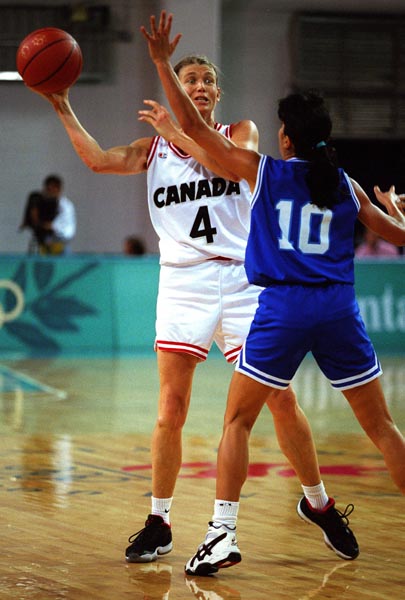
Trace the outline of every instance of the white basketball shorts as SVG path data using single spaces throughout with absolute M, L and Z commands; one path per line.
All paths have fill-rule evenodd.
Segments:
M 258 298 L 261 288 L 248 283 L 243 263 L 231 260 L 213 259 L 198 264 L 182 266 L 161 266 L 158 291 L 155 349 L 192 354 L 201 360 L 205 360 L 214 340 L 228 362 L 235 362 L 249 330 L 258 302 Z

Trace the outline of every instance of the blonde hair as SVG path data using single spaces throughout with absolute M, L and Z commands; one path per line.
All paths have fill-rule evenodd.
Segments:
M 189 65 L 194 65 L 192 64 L 200 65 L 204 65 L 210 68 L 214 71 L 216 79 L 216 84 L 218 84 L 219 74 L 219 70 L 217 66 L 212 62 L 204 55 L 188 55 L 183 58 L 175 65 L 174 70 L 178 76 L 181 70 L 181 69 Z

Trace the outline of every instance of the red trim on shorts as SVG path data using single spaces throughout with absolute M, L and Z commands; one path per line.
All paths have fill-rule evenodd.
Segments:
M 235 363 L 237 360 L 239 356 L 242 346 L 233 349 L 225 353 L 224 356 L 227 362 L 230 363 Z
M 215 256 L 208 259 L 209 260 L 215 260 L 226 261 L 230 261 L 234 260 L 234 259 L 227 257 L 219 256 Z
M 193 344 L 177 342 L 160 340 L 155 340 L 155 348 L 162 351 L 175 352 L 185 353 L 190 354 L 202 360 L 206 360 L 208 354 L 208 350 Z

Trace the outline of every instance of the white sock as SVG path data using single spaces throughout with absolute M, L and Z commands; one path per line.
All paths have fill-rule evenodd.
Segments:
M 216 499 L 214 506 L 214 512 L 212 520 L 215 525 L 224 525 L 231 528 L 235 528 L 236 524 L 239 507 L 239 502 L 234 502 L 220 499 Z
M 326 493 L 324 485 L 322 481 L 318 485 L 314 486 L 306 486 L 302 485 L 302 487 L 304 494 L 310 505 L 313 509 L 317 510 L 321 510 L 327 505 L 329 501 L 329 497 Z
M 151 513 L 154 515 L 158 515 L 162 517 L 165 523 L 170 524 L 170 517 L 169 515 L 173 499 L 173 497 L 169 498 L 156 498 L 152 496 L 151 501 Z

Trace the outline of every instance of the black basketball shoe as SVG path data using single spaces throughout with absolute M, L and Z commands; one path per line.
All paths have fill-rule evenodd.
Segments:
M 154 561 L 161 555 L 169 553 L 173 548 L 171 526 L 164 522 L 161 516 L 149 514 L 145 523 L 145 527 L 131 536 L 128 540 L 131 544 L 127 548 L 125 553 L 127 562 L 135 563 L 138 562 L 150 562 Z
M 334 499 L 330 498 L 328 503 L 324 509 L 320 510 L 315 510 L 311 508 L 305 497 L 302 497 L 297 506 L 297 510 L 298 514 L 304 521 L 318 525 L 323 531 L 325 544 L 331 549 L 340 557 L 346 560 L 354 560 L 359 554 L 359 548 L 355 537 L 349 526 L 348 516 L 353 512 L 354 508 L 353 504 L 347 505 L 343 513 L 336 509 Z

